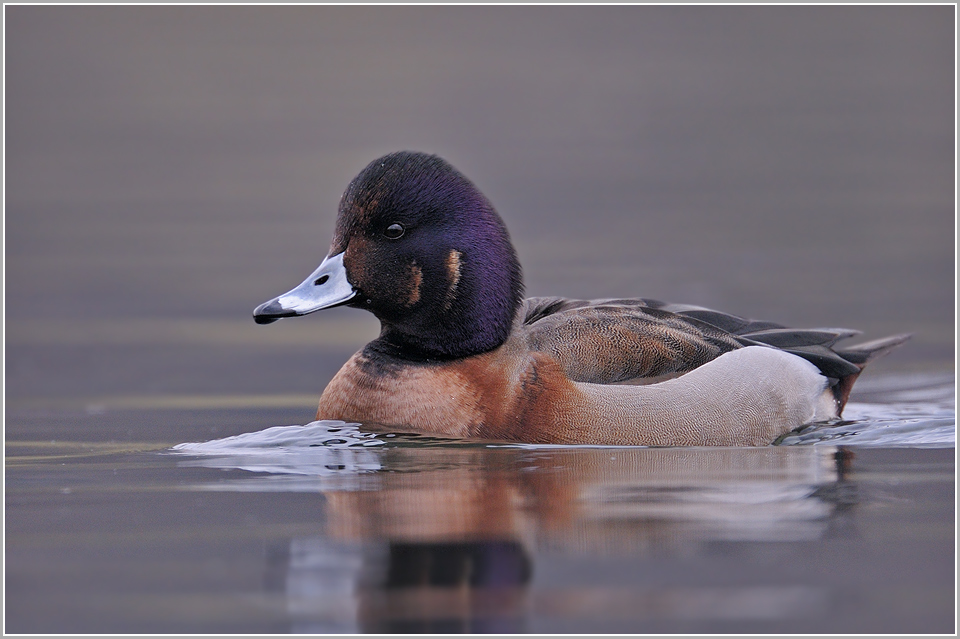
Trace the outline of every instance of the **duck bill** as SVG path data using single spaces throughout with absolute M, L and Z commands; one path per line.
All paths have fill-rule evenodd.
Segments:
M 344 304 L 356 296 L 357 292 L 349 282 L 343 263 L 343 252 L 325 258 L 317 269 L 297 287 L 282 295 L 260 305 L 254 310 L 253 317 L 258 324 L 267 324 L 282 318 L 306 315 L 316 311 Z

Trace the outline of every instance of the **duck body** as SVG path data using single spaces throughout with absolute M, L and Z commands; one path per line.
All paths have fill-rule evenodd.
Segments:
M 478 189 L 444 160 L 430 154 L 400 152 L 375 160 L 354 179 L 341 200 L 335 235 L 326 259 L 299 287 L 258 307 L 253 314 L 259 324 L 344 304 L 372 311 L 381 321 L 381 335 L 353 356 L 334 377 L 320 397 L 317 418 L 353 421 L 428 434 L 518 442 L 609 445 L 764 445 L 803 425 L 838 418 L 853 384 L 866 362 L 907 340 L 902 334 L 840 351 L 833 343 L 856 332 L 844 329 L 792 329 L 700 308 L 639 299 L 581 301 L 558 298 L 523 298 L 520 267 L 503 221 Z
M 587 443 L 597 445 L 765 445 L 798 425 L 837 418 L 837 402 L 817 368 L 801 358 L 775 349 L 753 346 L 729 352 L 681 376 L 649 385 L 604 384 L 575 381 L 552 355 L 532 349 L 526 331 L 520 330 L 493 351 L 443 363 L 427 362 L 410 363 L 368 347 L 353 356 L 330 382 L 320 399 L 317 417 L 415 428 L 418 432 L 467 438 L 536 443 Z

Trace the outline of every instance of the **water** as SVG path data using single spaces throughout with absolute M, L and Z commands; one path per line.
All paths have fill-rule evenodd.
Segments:
M 269 428 L 201 442 L 8 442 L 6 464 L 7 632 L 257 632 L 772 632 L 952 632 L 954 620 L 955 421 L 953 379 L 948 374 L 880 377 L 850 404 L 844 423 L 810 429 L 778 446 L 759 448 L 663 448 L 518 445 L 444 439 L 369 430 L 360 425 L 326 421 Z M 104 420 L 197 419 L 184 410 L 129 409 L 92 416 Z M 207 418 L 227 418 L 224 410 L 212 410 Z

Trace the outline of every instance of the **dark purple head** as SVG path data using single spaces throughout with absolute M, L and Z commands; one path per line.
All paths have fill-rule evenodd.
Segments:
M 522 299 L 522 279 L 520 266 L 505 226 L 490 202 L 471 182 L 440 157 L 421 153 L 397 152 L 373 161 L 350 184 L 342 197 L 330 256 L 341 255 L 346 278 L 356 293 L 347 304 L 372 311 L 381 321 L 382 332 L 374 347 L 409 359 L 458 358 L 494 349 L 506 340 L 516 311 Z

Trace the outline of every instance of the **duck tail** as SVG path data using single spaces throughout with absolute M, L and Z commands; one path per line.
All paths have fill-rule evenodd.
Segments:
M 835 349 L 836 354 L 854 365 L 859 369 L 857 372 L 840 377 L 833 387 L 834 395 L 838 403 L 838 413 L 842 411 L 849 397 L 852 387 L 867 363 L 886 354 L 911 338 L 913 334 L 900 334 L 874 340 L 843 349 Z
M 912 337 L 912 334 L 900 334 L 874 340 L 851 347 L 842 349 L 837 349 L 836 352 L 848 361 L 857 365 L 862 369 L 864 365 L 870 361 L 886 354 Z

